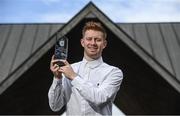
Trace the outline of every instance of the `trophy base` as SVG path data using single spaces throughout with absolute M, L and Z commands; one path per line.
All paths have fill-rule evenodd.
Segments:
M 59 61 L 56 63 L 59 67 L 65 66 L 65 64 L 63 62 Z

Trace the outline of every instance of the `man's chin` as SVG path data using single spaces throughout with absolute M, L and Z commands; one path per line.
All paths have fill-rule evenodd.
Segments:
M 94 51 L 90 51 L 89 54 L 89 55 L 94 56 L 98 55 L 96 54 L 98 53 Z
M 99 55 L 95 54 L 89 54 L 89 57 L 93 58 L 94 59 L 100 58 L 99 57 Z

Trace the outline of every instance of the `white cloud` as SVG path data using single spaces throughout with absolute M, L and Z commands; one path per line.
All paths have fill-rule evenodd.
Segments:
M 53 3 L 57 3 L 61 1 L 62 0 L 41 0 L 44 4 L 49 5 L 51 5 Z
M 115 22 L 180 22 L 180 0 L 92 0 L 97 7 L 101 10 L 111 19 Z M 14 7 L 13 8 L 17 10 L 9 10 L 11 11 L 9 14 L 5 12 L 2 12 L 4 17 L 0 18 L 0 22 L 4 21 L 5 22 L 21 22 L 19 21 L 26 22 L 66 22 L 69 20 L 85 6 L 90 0 L 41 0 L 41 2 L 33 2 L 33 0 L 32 1 L 32 3 L 28 4 L 24 4 L 28 6 L 26 7 L 27 6 L 22 7 L 18 6 L 20 4 L 14 5 Z M 31 5 L 35 7 L 29 11 L 28 7 L 30 7 L 27 5 Z M 31 15 L 28 15 L 30 11 Z M 16 14 L 15 16 L 12 14 Z M 6 8 L 8 8 L 7 5 Z M 37 5 L 32 5 L 35 4 Z M 17 18 L 12 18 L 15 17 Z
M 180 8 L 180 0 L 132 0 L 122 0 L 116 1 L 118 0 L 111 0 L 114 2 L 101 2 L 95 1 L 95 2 L 100 9 L 109 17 L 114 21 L 117 22 L 176 22 L 180 21 L 180 14 L 179 16 Z
M 45 22 L 57 22 L 55 23 L 61 22 L 65 22 L 69 21 L 72 17 L 72 14 L 66 13 L 48 13 L 46 14 L 40 15 L 40 17 L 39 21 L 42 22 L 40 21 Z

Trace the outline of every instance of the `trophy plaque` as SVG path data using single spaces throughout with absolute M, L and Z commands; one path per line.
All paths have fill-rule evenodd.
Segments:
M 68 55 L 68 38 L 65 36 L 60 37 L 59 39 L 57 34 L 56 38 L 57 36 L 56 40 L 55 51 L 55 56 L 54 57 L 55 59 L 66 60 Z M 64 63 L 60 61 L 58 61 L 57 64 L 58 65 L 61 67 L 62 66 L 64 66 Z

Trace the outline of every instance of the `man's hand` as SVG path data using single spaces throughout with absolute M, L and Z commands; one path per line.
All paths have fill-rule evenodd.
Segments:
M 59 71 L 65 75 L 65 76 L 71 80 L 73 80 L 77 75 L 74 71 L 69 63 L 65 60 L 59 60 L 61 61 L 66 65 L 61 67 L 60 67 L 58 71 Z
M 61 60 L 54 59 L 54 55 L 53 54 L 50 65 L 50 69 L 54 75 L 56 79 L 57 77 L 58 79 L 62 78 L 62 74 L 59 70 L 60 68 L 56 63 Z

